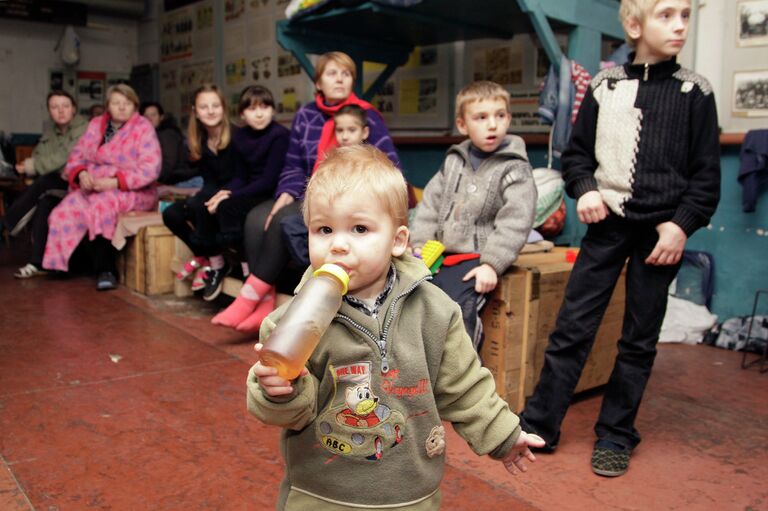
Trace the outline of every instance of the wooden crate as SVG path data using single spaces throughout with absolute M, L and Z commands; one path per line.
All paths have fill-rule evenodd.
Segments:
M 140 229 L 136 236 L 128 239 L 127 245 L 121 253 L 119 263 L 120 283 L 138 292 L 148 295 L 154 295 L 170 293 L 174 292 L 174 275 L 171 269 L 171 263 L 175 252 L 174 235 L 163 225 L 151 225 Z
M 566 248 L 557 247 L 548 253 L 521 255 L 516 263 L 503 277 L 490 299 L 482 314 L 485 338 L 481 353 L 484 365 L 494 374 L 498 393 L 507 400 L 514 411 L 521 411 L 527 398 L 532 394 L 541 372 L 549 335 L 553 330 L 573 264 L 565 260 Z M 625 282 L 622 274 L 598 331 L 593 348 L 576 388 L 576 393 L 607 383 L 612 369 L 617 350 L 617 342 L 620 337 L 624 310 Z

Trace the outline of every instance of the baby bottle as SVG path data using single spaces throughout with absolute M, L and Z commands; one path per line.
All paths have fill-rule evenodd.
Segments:
M 323 264 L 302 287 L 287 309 L 270 336 L 265 340 L 260 359 L 263 365 L 277 368 L 279 376 L 289 380 L 296 379 L 341 306 L 342 297 L 348 290 L 349 277 L 343 268 L 333 264 Z

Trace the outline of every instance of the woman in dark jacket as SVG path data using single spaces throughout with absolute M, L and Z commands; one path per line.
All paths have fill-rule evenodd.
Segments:
M 177 124 L 176 120 L 170 115 L 166 115 L 162 106 L 156 102 L 146 102 L 141 105 L 140 112 L 155 127 L 162 154 L 162 167 L 160 176 L 158 180 L 159 183 L 169 185 L 178 183 L 199 175 L 198 167 L 190 165 L 188 151 L 185 143 L 184 136 Z

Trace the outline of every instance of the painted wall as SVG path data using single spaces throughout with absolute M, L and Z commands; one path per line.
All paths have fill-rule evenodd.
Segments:
M 755 290 L 768 288 L 768 193 L 762 193 L 755 212 L 751 213 L 744 213 L 741 206 L 742 188 L 737 180 L 739 165 L 739 146 L 730 146 L 724 149 L 721 161 L 722 171 L 721 200 L 710 226 L 695 233 L 689 241 L 687 248 L 706 251 L 714 254 L 715 264 L 715 293 L 711 309 L 722 320 L 738 315 L 748 315 L 751 311 Z M 762 314 L 768 313 L 768 303 L 763 308 Z
M 44 123 L 48 118 L 45 102 L 45 98 L 49 89 L 49 70 L 64 68 L 58 53 L 54 50 L 64 30 L 64 25 L 0 19 L 0 103 L 0 130 L 9 133 L 42 133 Z M 109 17 L 89 16 L 89 26 L 74 28 L 81 40 L 81 55 L 77 70 L 129 73 L 132 66 L 137 63 L 138 34 L 137 22 Z

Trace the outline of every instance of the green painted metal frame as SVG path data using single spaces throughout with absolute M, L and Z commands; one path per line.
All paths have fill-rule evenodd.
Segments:
M 277 40 L 282 47 L 291 52 L 311 79 L 314 75 L 315 69 L 307 54 L 320 54 L 341 49 L 350 56 L 356 63 L 358 77 L 362 77 L 362 67 L 364 60 L 383 63 L 387 66 L 366 90 L 362 91 L 362 80 L 355 80 L 355 91 L 358 96 L 366 100 L 370 100 L 378 89 L 391 77 L 398 67 L 406 63 L 414 45 L 406 44 L 399 46 L 376 44 L 374 40 L 368 41 L 337 34 L 331 35 L 327 33 L 302 27 L 298 24 L 292 24 L 287 20 L 277 21 Z
M 569 57 L 578 61 L 591 73 L 595 73 L 599 66 L 602 35 L 623 39 L 623 31 L 618 19 L 619 0 L 495 0 L 505 2 L 516 2 L 521 12 L 527 15 L 549 59 L 555 66 L 559 65 L 562 53 L 550 23 L 551 19 L 573 27 L 569 34 Z M 350 55 L 356 64 L 358 76 L 362 76 L 362 65 L 366 60 L 385 64 L 385 68 L 367 90 L 362 91 L 362 80 L 356 80 L 356 93 L 364 99 L 371 99 L 397 68 L 405 63 L 415 46 L 424 43 L 417 39 L 405 41 L 401 44 L 381 43 L 372 29 L 370 38 L 352 37 L 337 33 L 331 33 L 302 26 L 302 20 L 282 20 L 277 22 L 277 40 L 281 46 L 292 53 L 309 76 L 314 76 L 314 67 L 306 54 L 319 54 L 340 49 Z M 438 15 L 430 16 L 404 8 L 391 7 L 370 2 L 365 2 L 357 6 L 346 8 L 334 8 L 320 14 L 310 15 L 306 19 L 316 20 L 331 19 L 336 15 L 370 11 L 393 14 L 415 23 L 458 27 L 456 21 Z M 478 37 L 504 37 L 496 27 L 485 27 L 468 22 L 461 25 L 462 30 L 476 33 Z

